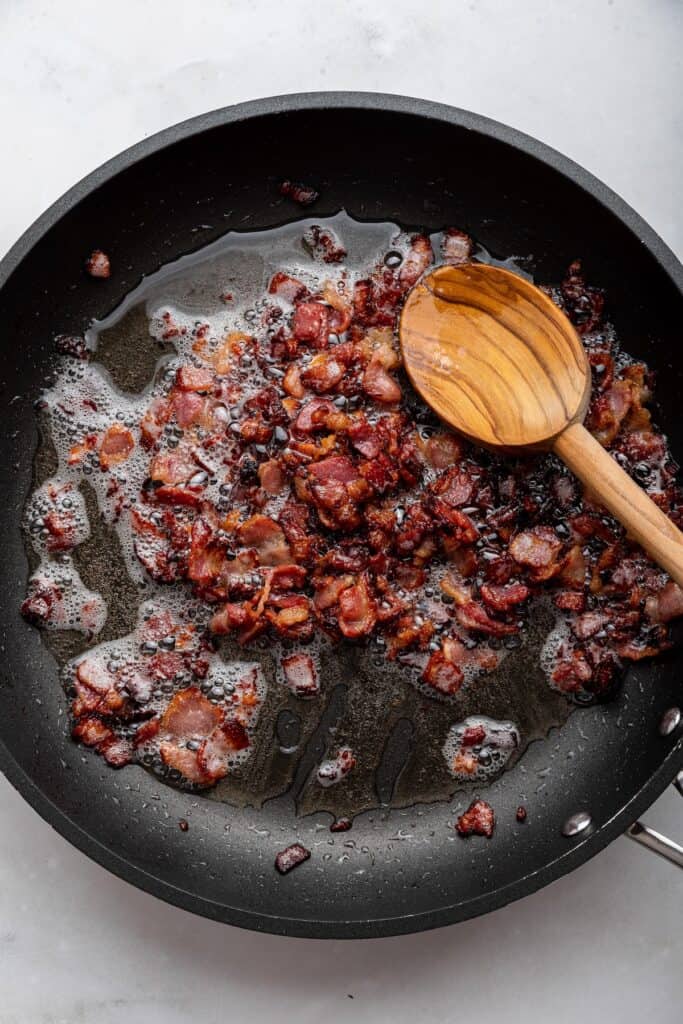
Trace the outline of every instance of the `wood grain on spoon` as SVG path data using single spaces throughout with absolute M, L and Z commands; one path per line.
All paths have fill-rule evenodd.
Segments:
M 590 368 L 581 341 L 567 317 L 539 288 L 510 271 L 482 264 L 440 267 L 417 284 L 407 298 L 401 317 L 400 334 L 404 365 L 413 385 L 426 401 L 454 430 L 487 447 L 512 452 L 534 449 L 554 451 L 594 495 L 679 585 L 683 586 L 683 534 L 583 426 L 591 388 Z

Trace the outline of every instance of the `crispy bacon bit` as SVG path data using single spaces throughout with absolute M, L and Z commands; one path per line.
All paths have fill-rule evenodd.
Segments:
M 269 293 L 277 296 L 292 304 L 302 300 L 308 296 L 308 288 L 300 281 L 282 272 L 277 272 L 272 276 L 268 289 Z
M 238 531 L 239 540 L 246 548 L 254 548 L 258 557 L 259 564 L 265 566 L 274 566 L 283 565 L 292 561 L 291 552 L 282 529 L 274 520 L 262 515 L 255 515 L 242 524 Z
M 330 330 L 329 319 L 329 307 L 314 301 L 299 303 L 296 307 L 292 323 L 292 330 L 295 337 L 298 341 L 311 343 L 315 349 L 323 349 L 328 347 Z
M 208 392 L 212 390 L 214 382 L 214 376 L 212 372 L 205 367 L 197 367 L 190 364 L 184 364 L 178 370 L 176 376 L 176 382 L 177 386 L 181 391 L 196 392 Z
M 341 592 L 339 596 L 339 628 L 345 637 L 352 639 L 369 634 L 375 626 L 376 621 L 376 606 L 369 590 L 366 578 L 362 575 L 358 581 Z
M 352 819 L 342 817 L 336 820 L 330 825 L 330 832 L 336 833 L 341 832 L 345 832 L 351 829 L 352 825 Z
M 291 845 L 277 854 L 275 860 L 275 869 L 282 875 L 286 874 L 299 865 L 310 858 L 311 854 L 309 850 L 297 843 Z
M 319 197 L 319 193 L 310 186 L 301 183 L 297 183 L 289 180 L 285 180 L 279 185 L 279 190 L 282 195 L 292 200 L 302 206 L 308 206 L 313 204 Z
M 528 587 L 522 584 L 495 585 L 491 584 L 482 584 L 480 591 L 483 601 L 494 611 L 504 613 L 508 611 L 516 605 L 526 601 L 530 595 L 530 591 Z
M 400 386 L 387 371 L 382 363 L 381 358 L 373 355 L 363 375 L 363 389 L 370 397 L 379 402 L 387 404 L 392 404 L 400 401 L 402 394 Z
M 563 544 L 552 528 L 545 526 L 539 526 L 517 534 L 511 542 L 509 548 L 512 558 L 519 564 L 528 569 L 533 579 L 537 581 L 545 580 L 551 577 L 557 570 L 557 560 Z
M 453 695 L 459 691 L 464 680 L 464 674 L 460 666 L 453 661 L 447 650 L 433 652 L 422 675 L 422 680 L 442 694 Z
M 312 658 L 305 654 L 294 654 L 282 659 L 282 666 L 287 686 L 296 697 L 309 698 L 316 696 L 320 691 L 320 687 Z
M 471 257 L 473 245 L 472 240 L 468 235 L 456 228 L 449 228 L 444 234 L 441 246 L 442 257 L 444 262 L 451 265 L 460 265 L 467 262 Z
M 478 799 L 472 802 L 467 810 L 456 821 L 456 830 L 461 836 L 465 837 L 475 834 L 490 838 L 493 834 L 495 822 L 493 809 L 487 802 Z
M 93 278 L 106 279 L 111 276 L 111 266 L 109 256 L 101 250 L 94 250 L 87 259 L 85 265 L 86 272 Z
M 400 268 L 399 279 L 402 286 L 406 289 L 412 287 L 432 263 L 434 258 L 430 240 L 426 235 L 415 235 L 411 241 L 411 247 Z
M 131 432 L 120 423 L 116 422 L 108 428 L 103 437 L 100 447 L 99 458 L 101 467 L 106 470 L 128 459 L 135 446 L 134 438 Z
M 187 740 L 200 737 L 206 738 L 220 722 L 221 716 L 219 709 L 206 698 L 197 687 L 190 687 L 175 694 L 163 715 L 161 721 L 161 728 L 163 732 L 177 739 Z
M 527 812 L 526 808 L 522 805 L 517 807 L 516 816 L 516 820 L 521 823 L 525 822 L 527 818 Z
M 480 745 L 483 743 L 486 738 L 486 730 L 483 725 L 479 724 L 479 725 L 467 727 L 464 731 L 460 742 L 462 747 L 468 747 Z
M 60 334 L 55 336 L 54 341 L 55 348 L 59 354 L 67 356 L 84 361 L 89 359 L 91 354 L 86 344 L 85 339 L 81 336 Z
M 659 593 L 647 598 L 645 606 L 646 615 L 650 621 L 657 623 L 666 623 L 683 615 L 683 589 L 672 581 L 669 581 Z
M 347 255 L 346 250 L 332 230 L 327 228 L 323 228 L 318 225 L 313 225 L 305 230 L 303 237 L 304 243 L 314 257 L 321 259 L 326 263 L 331 264 L 342 262 Z

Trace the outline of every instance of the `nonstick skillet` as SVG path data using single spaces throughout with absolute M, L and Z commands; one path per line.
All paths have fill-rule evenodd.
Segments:
M 572 258 L 585 257 L 593 281 L 607 290 L 613 320 L 625 349 L 659 371 L 655 419 L 669 436 L 674 456 L 683 453 L 683 428 L 679 412 L 683 373 L 679 326 L 683 318 L 683 268 L 663 243 L 629 207 L 589 174 L 543 145 L 502 125 L 454 108 L 395 96 L 334 93 L 279 97 L 220 110 L 169 129 L 119 155 L 72 189 L 31 227 L 0 264 L 0 317 L 4 427 L 0 440 L 2 549 L 0 765 L 10 781 L 53 827 L 92 858 L 132 883 L 188 910 L 237 925 L 284 934 L 320 937 L 368 937 L 415 931 L 479 915 L 527 894 L 578 866 L 630 827 L 683 768 L 683 737 L 678 715 L 683 648 L 632 667 L 615 702 L 578 709 L 562 728 L 530 746 L 520 763 L 486 790 L 499 822 L 492 839 L 459 840 L 450 824 L 471 795 L 409 808 L 384 807 L 358 816 L 351 832 L 330 835 L 328 814 L 297 818 L 287 798 L 246 809 L 174 790 L 135 765 L 116 772 L 72 742 L 56 663 L 36 631 L 19 617 L 28 570 L 20 526 L 37 441 L 34 403 L 51 369 L 55 332 L 78 332 L 113 308 L 143 275 L 231 230 L 270 228 L 302 216 L 278 195 L 277 183 L 285 178 L 310 182 L 321 192 L 313 211 L 320 220 L 344 208 L 359 220 L 385 220 L 433 231 L 451 223 L 471 232 L 492 254 L 530 254 L 537 280 L 558 281 Z M 118 271 L 95 287 L 82 273 L 83 256 L 97 246 L 105 247 Z M 311 860 L 282 879 L 273 871 L 274 854 L 295 840 L 312 850 Z M 528 808 L 524 825 L 514 821 L 519 802 Z

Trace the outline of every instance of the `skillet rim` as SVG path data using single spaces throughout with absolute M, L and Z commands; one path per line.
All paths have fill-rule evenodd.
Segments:
M 76 848 L 122 879 L 167 902 L 211 919 L 259 931 L 309 938 L 373 938 L 410 933 L 447 925 L 491 911 L 537 890 L 586 862 L 626 830 L 657 798 L 683 767 L 683 735 L 673 744 L 652 776 L 611 819 L 541 868 L 508 885 L 454 905 L 411 915 L 341 921 L 301 919 L 248 912 L 187 892 L 135 866 L 82 829 L 38 788 L 0 739 L 0 768 L 7 779 L 40 816 Z M 508 145 L 546 164 L 598 201 L 635 234 L 682 295 L 683 291 L 683 265 L 659 236 L 621 197 L 584 168 L 545 144 L 524 133 L 486 117 L 445 104 L 393 94 L 335 91 L 288 94 L 258 99 L 211 111 L 171 126 L 131 146 L 89 173 L 59 198 L 22 234 L 0 262 L 0 291 L 31 250 L 57 222 L 97 188 L 145 158 L 202 132 L 251 118 L 310 110 L 375 110 L 412 115 L 470 130 Z

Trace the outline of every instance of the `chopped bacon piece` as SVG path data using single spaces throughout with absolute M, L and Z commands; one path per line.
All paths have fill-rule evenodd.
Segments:
M 281 662 L 286 684 L 294 695 L 301 698 L 310 698 L 316 696 L 320 690 L 320 686 L 312 659 L 308 654 L 295 654 L 283 658 Z
M 328 228 L 323 228 L 318 225 L 312 225 L 304 231 L 303 239 L 304 243 L 311 252 L 313 256 L 320 259 L 329 264 L 341 262 L 347 255 L 346 250 L 332 230 Z
M 376 604 L 370 593 L 366 578 L 362 575 L 355 583 L 341 592 L 339 596 L 339 628 L 345 637 L 354 639 L 370 633 L 376 624 Z
M 205 697 L 197 687 L 190 687 L 175 694 L 161 718 L 161 727 L 162 731 L 172 737 L 182 740 L 207 737 L 220 722 L 221 718 L 221 711 Z
M 249 746 L 249 737 L 243 725 L 232 717 L 214 729 L 209 736 L 202 744 L 197 753 L 197 762 L 201 771 L 213 782 L 228 774 L 230 757 Z
M 144 446 L 150 448 L 158 441 L 162 434 L 164 426 L 170 417 L 170 407 L 169 402 L 164 398 L 158 397 L 153 399 L 141 420 L 141 439 Z
M 515 561 L 529 570 L 533 579 L 538 581 L 550 578 L 558 569 L 557 560 L 561 550 L 562 542 L 552 528 L 544 526 L 539 526 L 517 534 L 510 543 L 509 551 Z
M 292 330 L 296 339 L 302 342 L 310 342 L 315 348 L 322 349 L 327 348 L 329 341 L 329 314 L 328 307 L 318 302 L 311 301 L 299 303 L 296 307 L 292 323 Z
M 376 401 L 386 404 L 392 404 L 400 401 L 402 394 L 401 387 L 393 377 L 388 373 L 379 357 L 373 356 L 363 375 L 362 385 L 365 392 Z
M 177 391 L 173 396 L 171 401 L 173 413 L 179 426 L 184 429 L 196 423 L 200 422 L 204 413 L 206 400 L 203 396 L 195 392 L 189 391 Z
M 494 811 L 487 802 L 477 799 L 471 803 L 468 809 L 456 821 L 456 829 L 461 836 L 465 837 L 475 834 L 490 838 L 493 834 L 495 823 Z
M 472 240 L 468 235 L 456 228 L 451 227 L 445 231 L 441 243 L 441 253 L 444 262 L 451 265 L 460 265 L 467 262 L 471 257 L 473 245 Z
M 286 874 L 290 871 L 310 858 L 311 854 L 309 850 L 297 843 L 291 845 L 277 854 L 275 860 L 275 869 L 282 875 Z
M 169 741 L 162 741 L 159 747 L 159 752 L 164 763 L 170 768 L 180 773 L 187 781 L 199 785 L 209 785 L 215 780 L 206 774 L 199 762 L 199 752 Z
M 673 581 L 669 581 L 659 593 L 648 597 L 645 604 L 645 611 L 649 620 L 656 623 L 666 623 L 683 615 L 683 589 Z
M 279 185 L 279 190 L 282 195 L 292 200 L 302 206 L 312 205 L 319 197 L 319 193 L 315 189 L 308 185 L 286 180 Z
M 301 381 L 301 371 L 297 364 L 292 363 L 288 366 L 283 379 L 283 387 L 286 392 L 294 398 L 303 398 L 305 394 L 305 389 Z
M 469 601 L 456 609 L 456 617 L 461 625 L 470 630 L 497 637 L 512 635 L 518 632 L 518 626 L 507 624 L 491 618 L 483 607 L 475 601 Z
M 260 465 L 257 472 L 260 484 L 266 493 L 270 495 L 275 495 L 281 492 L 286 486 L 286 478 L 278 459 L 270 459 Z
M 101 250 L 94 250 L 87 259 L 85 265 L 86 272 L 93 278 L 106 279 L 111 276 L 111 265 L 109 256 Z
M 294 425 L 296 430 L 300 433 L 304 434 L 311 433 L 318 429 L 325 429 L 327 417 L 335 413 L 335 407 L 332 402 L 326 399 L 315 398 L 308 402 L 303 407 L 298 415 Z
M 485 603 L 493 610 L 497 612 L 507 612 L 516 605 L 527 600 L 530 594 L 529 588 L 522 584 L 495 585 L 491 584 L 483 584 L 480 589 L 481 596 Z
M 271 279 L 268 288 L 269 293 L 277 296 L 292 304 L 302 300 L 308 296 L 308 288 L 300 281 L 282 272 L 276 272 Z
M 411 247 L 400 268 L 399 277 L 400 282 L 404 289 L 411 288 L 433 262 L 434 256 L 430 240 L 426 235 L 415 235 L 411 241 Z
M 335 349 L 330 352 L 318 355 L 310 363 L 306 369 L 301 375 L 302 382 L 309 388 L 317 393 L 323 393 L 333 391 L 345 375 L 347 365 L 337 356 Z
M 101 442 L 99 456 L 100 466 L 106 470 L 126 460 L 131 454 L 135 446 L 134 438 L 131 432 L 120 423 L 115 422 L 106 431 Z
M 262 515 L 255 515 L 242 524 L 238 531 L 239 540 L 246 548 L 254 548 L 257 553 L 259 564 L 265 566 L 276 566 L 286 564 L 292 561 L 291 551 L 281 528 L 274 520 Z
M 461 745 L 464 747 L 468 747 L 480 745 L 486 740 L 486 730 L 483 725 L 480 724 L 475 726 L 470 726 L 465 729 L 461 739 Z
M 212 390 L 215 378 L 211 370 L 205 367 L 199 367 L 189 364 L 184 364 L 178 368 L 176 375 L 176 383 L 178 388 L 183 391 L 194 392 L 208 392 Z
M 188 481 L 197 471 L 197 466 L 189 453 L 181 448 L 169 451 L 160 452 L 152 459 L 149 469 L 150 478 L 154 481 L 170 485 L 182 484 Z
M 453 695 L 459 691 L 464 680 L 464 674 L 461 667 L 449 656 L 450 651 L 446 649 L 433 652 L 422 674 L 423 681 L 441 693 L 448 695 Z

